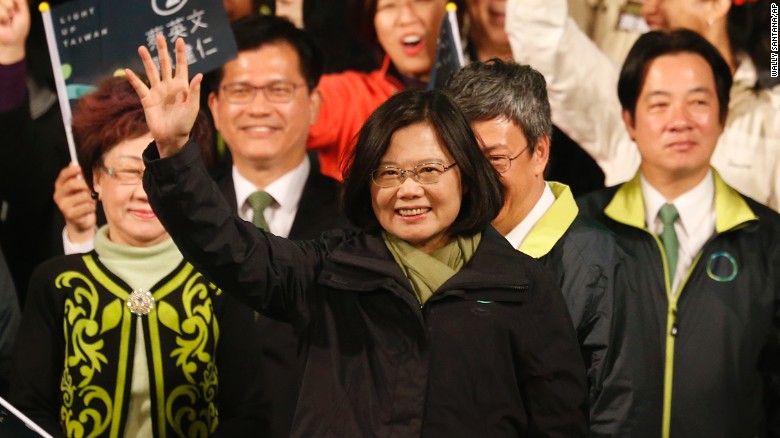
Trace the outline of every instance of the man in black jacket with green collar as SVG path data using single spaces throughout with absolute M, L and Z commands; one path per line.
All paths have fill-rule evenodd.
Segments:
M 683 30 L 667 33 L 651 32 L 640 37 L 629 54 L 621 72 L 618 88 L 625 124 L 642 157 L 639 173 L 629 182 L 586 196 L 579 205 L 621 236 L 642 263 L 638 279 L 641 293 L 653 302 L 644 308 L 647 317 L 660 320 L 662 329 L 653 334 L 665 353 L 662 361 L 647 363 L 664 376 L 651 383 L 663 391 L 663 399 L 655 409 L 663 412 L 656 420 L 664 437 L 753 437 L 776 436 L 780 433 L 780 271 L 780 215 L 733 190 L 709 164 L 727 114 L 732 77 L 728 66 L 716 49 L 697 33 Z
M 470 121 L 489 160 L 501 175 L 505 190 L 504 207 L 492 224 L 516 249 L 537 259 L 552 271 L 562 291 L 577 334 L 588 375 L 590 407 L 590 436 L 658 436 L 657 429 L 653 434 L 643 414 L 653 398 L 661 395 L 647 392 L 642 383 L 648 379 L 640 363 L 660 355 L 660 350 L 654 349 L 644 328 L 652 325 L 653 321 L 643 321 L 636 289 L 631 281 L 631 259 L 612 233 L 590 218 L 580 214 L 569 187 L 563 184 L 544 180 L 550 154 L 551 117 L 544 76 L 529 66 L 494 59 L 484 63 L 475 62 L 455 73 L 447 86 Z

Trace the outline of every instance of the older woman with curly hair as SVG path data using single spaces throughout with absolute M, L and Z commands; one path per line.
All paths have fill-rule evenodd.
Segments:
M 124 78 L 112 78 L 101 83 L 96 91 L 82 98 L 73 114 L 74 132 L 86 178 L 101 202 L 108 223 L 96 231 L 94 251 L 51 259 L 38 267 L 31 280 L 15 352 L 11 401 L 54 436 L 160 437 L 169 436 L 255 436 L 266 428 L 258 414 L 262 406 L 262 392 L 258 389 L 260 366 L 252 336 L 245 336 L 255 327 L 252 311 L 222 293 L 220 289 L 186 261 L 150 207 L 141 180 L 145 167 L 140 154 L 152 139 L 140 101 Z M 195 135 L 206 133 L 199 124 Z

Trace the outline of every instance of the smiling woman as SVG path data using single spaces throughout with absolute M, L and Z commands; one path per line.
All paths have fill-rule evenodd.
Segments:
M 232 215 L 197 157 L 198 145 L 185 135 L 198 111 L 199 75 L 189 83 L 184 45 L 177 41 L 177 68 L 174 76 L 170 59 L 161 59 L 159 73 L 146 48 L 139 49 L 147 74 L 155 78 L 149 88 L 129 72 L 129 79 L 142 99 L 155 142 L 143 153 L 147 168 L 144 179 L 150 203 L 183 253 L 224 289 L 265 315 L 294 324 L 305 364 L 291 436 L 583 436 L 587 434 L 585 372 L 575 335 L 560 292 L 547 271 L 509 245 L 489 224 L 503 203 L 499 176 L 481 152 L 467 120 L 447 94 L 439 91 L 407 91 L 393 96 L 371 115 L 360 133 L 346 172 L 344 210 L 361 231 L 332 230 L 315 241 L 293 241 L 272 235 Z M 158 38 L 158 53 L 167 53 L 164 40 Z
M 255 327 L 252 312 L 224 294 L 185 261 L 152 210 L 141 182 L 144 169 L 141 153 L 152 140 L 140 101 L 124 78 L 111 78 L 101 83 L 96 91 L 83 97 L 73 113 L 74 133 L 88 182 L 102 202 L 107 224 L 96 231 L 94 251 L 52 259 L 39 267 L 32 276 L 14 359 L 14 378 L 10 396 L 15 405 L 54 436 L 160 437 L 189 435 L 196 429 L 201 437 L 223 432 L 228 436 L 251 436 L 267 428 L 258 414 L 263 406 L 256 383 L 262 368 L 257 356 L 248 354 L 256 345 L 241 337 Z M 192 134 L 201 139 L 206 126 L 199 122 Z

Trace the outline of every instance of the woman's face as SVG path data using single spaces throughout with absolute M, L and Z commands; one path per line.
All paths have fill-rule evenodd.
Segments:
M 168 234 L 152 210 L 140 179 L 145 168 L 142 158 L 142 152 L 153 139 L 149 133 L 136 138 L 120 142 L 103 156 L 103 168 L 94 169 L 93 183 L 102 203 L 109 229 L 108 235 L 112 242 L 133 246 L 150 246 L 161 242 L 168 238 Z
M 653 30 L 660 30 L 665 31 L 682 28 L 692 30 L 703 35 L 707 28 L 707 21 L 709 8 L 715 0 L 646 0 L 642 2 L 642 14 L 649 27 Z
M 435 61 L 437 41 L 445 11 L 445 0 L 377 0 L 377 7 L 374 17 L 374 24 L 379 42 L 399 72 L 407 76 L 426 81 L 428 80 Z
M 505 30 L 506 0 L 466 0 L 467 12 L 471 21 L 470 35 L 483 39 L 485 43 L 489 43 L 495 45 L 509 45 L 508 36 Z
M 447 244 L 451 239 L 447 232 L 460 211 L 462 194 L 458 166 L 454 166 L 441 173 L 439 181 L 431 184 L 422 184 L 415 179 L 410 170 L 422 164 L 437 163 L 446 167 L 453 164 L 454 160 L 439 143 L 434 131 L 428 123 L 420 122 L 397 130 L 392 136 L 388 148 L 379 165 L 380 169 L 389 166 L 408 171 L 402 175 L 402 182 L 399 186 L 382 188 L 372 182 L 371 189 L 373 211 L 383 229 L 429 254 Z

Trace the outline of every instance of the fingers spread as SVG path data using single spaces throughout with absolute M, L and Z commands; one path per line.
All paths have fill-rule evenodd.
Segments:
M 157 46 L 158 58 L 160 69 L 160 77 L 162 81 L 164 81 L 173 77 L 172 72 L 172 65 L 169 53 L 167 48 L 167 44 L 163 35 L 158 33 L 156 37 Z M 177 50 L 178 53 L 178 47 Z
M 175 43 L 176 57 L 176 71 L 175 73 L 177 78 L 180 78 L 187 82 L 188 79 L 188 63 L 186 53 L 186 47 L 183 38 L 178 38 Z
M 129 69 L 125 69 L 125 73 L 128 80 L 141 100 L 143 100 L 149 94 L 149 89 L 137 75 Z M 159 83 L 159 78 L 157 78 L 153 81 L 151 77 L 149 79 L 153 87 L 155 83 Z

